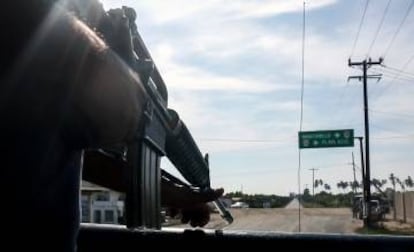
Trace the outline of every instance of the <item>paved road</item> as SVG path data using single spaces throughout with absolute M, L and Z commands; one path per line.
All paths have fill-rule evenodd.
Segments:
M 295 198 L 288 204 L 287 204 L 285 208 L 288 209 L 298 209 L 300 204 L 298 199 L 296 198 Z M 302 206 L 301 207 L 302 209 Z
M 280 208 L 272 209 L 230 209 L 235 219 L 231 225 L 227 225 L 217 214 L 213 214 L 210 223 L 204 228 L 213 229 L 238 230 L 268 231 L 289 232 L 298 232 L 298 210 L 289 208 L 282 209 Z M 355 229 L 362 226 L 362 222 L 358 220 L 353 220 L 350 209 L 346 208 L 302 208 L 301 213 L 301 232 L 307 232 L 330 233 L 353 233 Z M 187 228 L 187 225 L 179 225 L 178 227 Z

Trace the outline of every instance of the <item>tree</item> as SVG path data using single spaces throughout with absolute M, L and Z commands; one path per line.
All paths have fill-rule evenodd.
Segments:
M 341 182 L 337 183 L 337 187 L 343 190 L 344 190 L 344 194 L 346 189 L 348 186 L 348 182 L 343 181 L 339 181 Z
M 355 191 L 360 187 L 360 183 L 359 185 L 358 181 L 351 181 L 348 183 L 352 190 Z
M 387 183 L 387 180 L 385 179 L 381 179 L 383 180 L 375 179 L 376 178 L 372 179 L 371 183 L 377 188 L 381 191 L 382 187 Z
M 330 185 L 325 183 L 324 185 L 324 189 L 328 191 L 332 189 L 331 188 Z
M 303 192 L 303 196 L 302 197 L 303 201 L 310 201 L 311 199 L 310 190 L 307 188 L 305 188 Z
M 392 185 L 393 185 L 393 186 L 395 192 L 396 179 L 393 173 L 391 173 L 389 179 L 390 180 Z
M 405 185 L 397 176 L 396 178 L 396 182 L 400 185 L 401 189 L 405 191 Z
M 410 188 L 414 187 L 414 183 L 411 177 L 412 176 L 408 176 L 408 178 L 404 180 L 405 185 L 409 188 Z
M 395 177 L 393 173 L 391 173 L 389 177 L 389 181 L 390 180 L 393 187 L 393 205 L 392 203 L 393 207 L 393 219 L 396 220 L 396 214 L 395 199 L 396 185 L 396 181 Z
M 406 210 L 405 195 L 405 184 L 398 178 L 396 178 L 396 182 L 400 185 L 401 188 L 404 192 L 403 191 L 402 196 L 403 212 L 403 222 L 406 223 Z

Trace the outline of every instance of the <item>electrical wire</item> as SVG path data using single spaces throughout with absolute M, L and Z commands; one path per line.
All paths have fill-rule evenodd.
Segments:
M 414 6 L 414 0 L 412 0 L 408 7 L 402 20 L 392 38 L 390 41 L 390 42 L 383 55 L 383 58 L 385 58 L 388 54 L 391 48 L 394 43 L 395 40 L 399 33 L 407 18 L 411 11 L 413 6 Z
M 399 76 L 399 74 L 394 72 L 387 71 L 386 69 L 373 68 L 370 72 L 370 73 L 374 74 L 378 74 L 388 78 L 392 80 L 393 81 L 403 81 L 414 82 L 414 76 L 411 77 L 407 76 Z M 372 71 L 373 70 L 375 71 Z
M 404 135 L 392 136 L 378 137 L 374 137 L 374 139 L 379 140 L 397 139 L 413 140 L 409 138 L 414 138 L 414 134 L 411 135 Z
M 398 78 L 399 78 L 400 74 L 396 74 L 389 84 L 387 86 L 383 88 L 381 92 L 378 93 L 375 97 L 377 100 L 380 96 L 381 97 L 385 90 L 389 89 L 395 82 Z M 400 72 L 404 72 L 405 70 L 414 59 L 414 55 L 412 55 L 405 63 L 400 70 L 402 71 Z M 413 4 L 414 2 L 414 0 L 413 0 Z
M 370 0 L 366 0 L 366 2 L 363 13 L 359 26 L 357 32 L 356 37 L 354 41 L 352 49 L 350 55 L 350 57 L 352 57 L 356 47 L 359 37 L 362 26 L 365 18 L 366 12 L 367 11 Z
M 369 56 L 372 49 L 375 43 L 381 29 L 387 13 L 388 12 L 391 1 L 392 0 L 388 0 L 388 2 L 385 8 L 383 13 L 378 27 L 375 33 L 374 38 L 370 45 L 366 56 L 368 57 Z
M 295 138 L 295 137 L 292 136 L 292 137 L 280 139 L 245 139 L 227 138 L 201 138 L 198 140 L 205 142 L 227 142 L 246 143 L 280 143 L 287 140 Z
M 305 43 L 306 21 L 306 5 L 304 0 L 303 3 L 303 9 L 302 42 L 302 69 L 301 90 L 301 95 L 300 97 L 301 101 L 300 116 L 300 120 L 299 131 L 302 131 L 303 127 L 303 115 L 304 93 L 304 88 L 305 60 Z M 301 170 L 301 150 L 299 147 L 298 152 L 298 171 L 297 175 L 298 185 L 298 202 L 299 200 L 298 209 L 298 231 L 301 232 L 301 178 L 300 174 Z
M 396 74 L 406 75 L 410 77 L 413 77 L 414 79 L 414 73 L 404 72 L 406 71 L 397 68 L 391 67 L 387 65 L 381 65 L 390 72 L 394 72 L 394 74 L 398 73 Z
M 394 112 L 382 111 L 369 109 L 369 111 L 376 113 L 385 114 L 394 116 L 407 118 L 408 117 L 414 119 L 414 113 L 413 115 L 409 114 L 395 113 Z

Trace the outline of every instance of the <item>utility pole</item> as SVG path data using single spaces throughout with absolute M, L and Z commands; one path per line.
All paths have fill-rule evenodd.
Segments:
M 348 67 L 357 66 L 362 66 L 363 74 L 362 76 L 352 76 L 347 78 L 349 79 L 358 78 L 360 81 L 362 77 L 363 83 L 364 109 L 365 134 L 365 147 L 366 163 L 365 168 L 366 168 L 364 184 L 364 193 L 366 199 L 367 213 L 366 219 L 364 219 L 364 226 L 369 228 L 370 224 L 370 201 L 371 197 L 370 184 L 370 167 L 369 134 L 369 128 L 368 105 L 368 96 L 367 91 L 368 93 L 367 80 L 369 78 L 375 78 L 380 79 L 382 75 L 373 75 L 367 76 L 367 69 L 373 65 L 380 65 L 384 59 L 381 58 L 377 61 L 372 61 L 370 57 L 368 60 L 366 59 L 361 62 L 352 62 L 350 58 L 348 61 Z
M 354 185 L 352 185 L 352 187 L 354 195 L 356 194 L 356 189 L 355 185 L 356 187 L 356 181 L 357 183 L 356 179 L 355 164 L 354 158 L 354 154 L 352 151 L 352 157 L 353 173 L 354 181 Z
M 314 191 L 315 187 L 314 172 L 319 169 L 311 168 L 313 169 L 308 169 L 312 171 L 312 186 L 313 184 L 312 188 L 313 186 L 312 191 L 313 197 L 314 199 Z
M 366 187 L 364 187 L 365 175 L 365 164 L 364 159 L 363 146 L 363 142 L 362 144 L 363 137 L 353 137 L 359 140 L 360 149 L 361 163 L 362 183 L 363 181 L 362 186 L 363 192 L 365 192 L 364 188 Z

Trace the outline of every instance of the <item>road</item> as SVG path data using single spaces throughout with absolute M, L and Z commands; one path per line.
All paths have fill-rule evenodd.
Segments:
M 211 229 L 238 230 L 267 231 L 288 232 L 298 232 L 298 212 L 296 203 L 291 204 L 296 204 L 296 208 L 290 208 L 292 205 L 288 208 L 258 209 L 231 209 L 235 221 L 229 226 L 222 220 L 218 214 L 213 214 L 210 223 L 204 228 Z M 352 215 L 349 208 L 301 208 L 301 232 L 331 233 L 353 233 L 355 229 L 362 226 L 362 221 L 352 219 Z M 178 225 L 177 227 L 188 228 L 188 225 Z
M 295 198 L 288 204 L 287 204 L 285 208 L 288 209 L 298 209 L 300 204 L 298 199 L 296 198 Z M 302 209 L 302 206 L 301 207 Z

